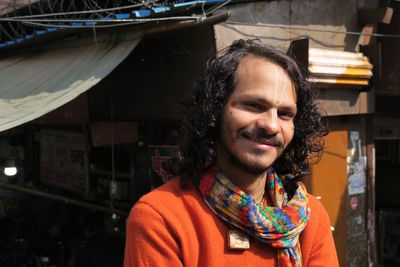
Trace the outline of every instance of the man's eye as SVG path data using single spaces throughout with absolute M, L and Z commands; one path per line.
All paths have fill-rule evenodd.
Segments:
M 286 120 L 288 120 L 293 119 L 295 115 L 291 112 L 287 111 L 280 111 L 279 113 L 278 111 L 278 116 L 283 119 Z
M 246 106 L 249 108 L 253 110 L 259 111 L 263 110 L 263 106 L 261 104 L 254 102 L 248 102 L 247 101 Z

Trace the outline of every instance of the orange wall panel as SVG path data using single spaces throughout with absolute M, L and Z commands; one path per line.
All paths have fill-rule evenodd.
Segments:
M 321 197 L 321 202 L 326 209 L 329 215 L 332 227 L 334 227 L 333 233 L 338 254 L 340 266 L 346 266 L 347 258 L 347 206 L 348 200 L 347 187 L 348 183 L 347 172 L 347 157 L 348 135 L 348 131 L 342 130 L 340 131 L 332 131 L 324 138 L 325 146 L 325 150 L 321 159 L 317 164 L 311 165 L 311 178 L 306 182 L 309 192 L 316 196 Z

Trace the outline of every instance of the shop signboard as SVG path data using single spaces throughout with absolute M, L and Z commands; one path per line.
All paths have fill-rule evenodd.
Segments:
M 87 193 L 88 191 L 88 151 L 86 139 L 84 133 L 78 132 L 71 132 L 51 130 L 42 130 L 40 134 L 40 146 L 41 150 L 40 155 L 40 169 L 41 181 L 44 183 L 49 184 L 73 191 Z
M 173 175 L 168 173 L 163 166 L 165 162 L 172 158 L 176 158 L 179 149 L 175 146 L 161 145 L 148 145 L 149 153 L 149 157 L 151 162 L 150 166 L 150 171 L 152 183 L 152 187 L 158 186 L 164 183 L 173 178 Z

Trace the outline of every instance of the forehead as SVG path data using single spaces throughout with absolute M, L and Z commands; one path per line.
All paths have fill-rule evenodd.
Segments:
M 249 55 L 243 58 L 236 69 L 235 76 L 235 88 L 232 94 L 255 93 L 260 93 L 262 94 L 276 90 L 280 91 L 284 90 L 291 94 L 295 101 L 296 101 L 297 96 L 294 84 L 292 80 L 285 70 L 279 65 L 259 56 Z

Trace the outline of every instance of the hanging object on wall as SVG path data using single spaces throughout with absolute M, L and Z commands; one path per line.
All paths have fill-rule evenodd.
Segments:
M 151 161 L 151 169 L 150 169 L 152 184 L 153 187 L 156 187 L 164 183 L 165 183 L 174 176 L 164 169 L 164 165 L 169 159 L 176 158 L 178 154 L 178 149 L 176 146 L 160 145 L 151 145 L 147 147 L 149 152 L 149 157 Z
M 292 41 L 288 53 L 292 57 L 294 58 L 307 77 L 311 84 L 319 88 L 331 88 L 329 87 L 339 88 L 360 89 L 368 85 L 373 74 L 372 70 L 373 66 L 370 62 L 369 58 L 360 52 L 352 52 L 315 48 L 311 48 L 307 38 L 303 38 Z
M 48 184 L 77 192 L 87 193 L 89 189 L 88 184 L 88 152 L 86 140 L 87 139 L 83 132 L 72 132 L 52 130 L 45 129 L 40 132 L 40 176 L 43 183 Z
M 348 181 L 349 179 L 348 188 L 348 194 L 352 195 L 365 193 L 366 187 L 366 160 L 362 155 L 362 151 L 361 140 L 360 135 L 358 131 L 350 131 L 349 154 L 348 159 Z
M 94 147 L 111 145 L 113 144 L 117 144 L 132 143 L 137 142 L 138 130 L 138 126 L 136 122 L 126 121 L 120 121 L 118 122 L 94 122 L 90 123 L 90 127 L 92 144 Z M 113 135 L 111 132 L 113 127 Z
M 352 196 L 350 199 L 350 206 L 353 211 L 356 210 L 357 206 L 358 208 L 359 202 L 359 201 L 357 197 L 356 196 Z

